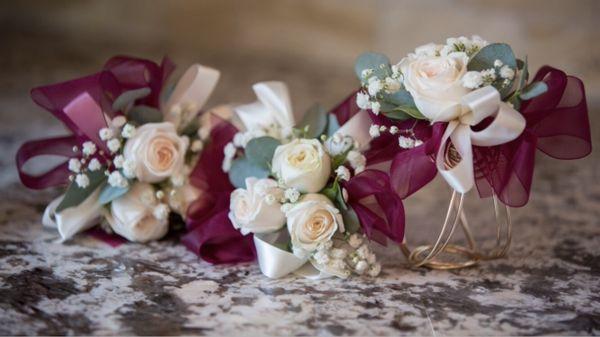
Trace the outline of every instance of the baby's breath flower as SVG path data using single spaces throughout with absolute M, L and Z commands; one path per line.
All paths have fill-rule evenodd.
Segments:
M 387 131 L 387 126 L 383 125 L 382 124 L 379 128 L 380 133 L 381 132 L 383 132 Z
M 515 75 L 515 71 L 507 65 L 504 65 L 500 70 L 500 76 L 505 79 L 511 80 L 513 79 Z
M 100 128 L 99 135 L 101 140 L 106 141 L 114 137 L 114 133 L 112 129 L 108 128 L 102 128 L 101 130 Z
M 122 155 L 118 155 L 114 157 L 113 162 L 114 166 L 119 169 L 123 167 L 125 160 L 124 156 Z
M 135 135 L 136 127 L 131 124 L 126 124 L 123 128 L 121 134 L 122 137 L 125 138 L 130 138 L 134 136 Z
M 375 101 L 376 102 L 371 102 L 371 109 L 372 111 L 375 115 L 379 115 L 381 106 L 380 103 Z
M 90 182 L 89 177 L 85 174 L 77 174 L 75 178 L 75 182 L 79 188 L 85 188 L 89 186 Z
M 361 75 L 361 77 L 364 79 L 368 79 L 366 78 L 370 77 L 373 72 L 373 69 L 369 68 L 362 70 Z
M 82 151 L 84 155 L 89 156 L 95 154 L 97 150 L 96 144 L 90 141 L 87 141 L 83 143 L 82 147 Z
M 110 139 L 107 143 L 107 145 L 111 153 L 115 153 L 118 152 L 121 147 L 121 142 L 119 139 L 113 138 L 114 139 Z
M 360 235 L 355 233 L 356 234 L 352 234 L 348 239 L 348 243 L 351 247 L 355 249 L 359 247 L 362 243 L 363 240 L 362 239 Z
M 398 79 L 390 77 L 387 77 L 385 80 L 385 87 L 387 92 L 390 93 L 394 93 L 401 89 L 401 84 Z
M 368 95 L 363 92 L 358 92 L 356 96 L 356 103 L 359 108 L 364 109 L 369 109 L 371 106 L 370 99 L 369 95 Z
M 381 265 L 378 263 L 372 264 L 368 272 L 369 276 L 374 277 L 378 276 L 380 274 L 381 270 Z
M 480 87 L 483 83 L 483 78 L 481 73 L 476 71 L 469 71 L 463 76 L 461 80 L 463 87 L 470 89 L 475 89 Z
M 124 188 L 128 186 L 128 180 L 123 177 L 119 171 L 115 171 L 111 172 L 108 178 L 108 182 L 110 186 Z
M 372 138 L 375 138 L 380 136 L 380 134 L 379 125 L 373 124 L 372 124 L 369 129 L 369 133 Z
M 297 189 L 293 188 L 289 188 L 284 191 L 284 196 L 289 202 L 293 203 L 297 202 L 300 196 L 300 192 Z
M 228 142 L 224 148 L 224 152 L 225 158 L 232 158 L 235 156 L 236 150 L 236 149 L 233 143 L 230 142 L 229 144 Z
M 501 60 L 497 59 L 494 62 L 494 67 L 495 67 L 499 68 L 503 66 L 503 62 Z
M 101 164 L 97 158 L 92 158 L 89 163 L 88 165 L 88 169 L 91 171 L 96 171 L 100 169 L 101 168 Z
M 68 169 L 73 172 L 78 173 L 76 172 L 80 172 L 81 168 L 81 162 L 76 158 L 70 158 L 68 162 Z
M 360 275 L 362 275 L 368 268 L 369 267 L 367 262 L 363 260 L 361 260 L 356 264 L 355 268 L 355 272 Z
M 348 181 L 350 178 L 350 172 L 345 166 L 341 165 L 335 171 L 336 174 L 339 179 L 342 180 Z
M 392 134 L 393 135 L 398 133 L 399 132 L 399 128 L 396 126 L 391 126 L 389 131 L 391 135 Z
M 401 135 L 398 139 L 399 146 L 404 149 L 407 149 L 412 148 L 415 146 L 415 142 L 414 139 L 408 137 L 402 136 Z
M 374 77 L 369 78 L 367 86 L 367 88 L 369 95 L 373 97 L 376 96 L 383 87 L 383 86 L 381 82 L 377 77 L 373 76 Z
M 135 171 L 136 165 L 134 161 L 132 160 L 125 160 L 123 163 L 123 173 L 125 176 L 126 177 L 130 179 L 135 178 Z
M 196 153 L 201 151 L 202 150 L 204 145 L 202 141 L 197 139 L 192 142 L 190 147 L 191 151 Z
M 366 157 L 362 154 L 356 150 L 352 150 L 351 152 L 350 150 L 347 156 L 347 160 L 350 164 L 352 168 L 354 168 L 357 174 L 356 169 L 361 167 L 364 168 L 366 164 Z

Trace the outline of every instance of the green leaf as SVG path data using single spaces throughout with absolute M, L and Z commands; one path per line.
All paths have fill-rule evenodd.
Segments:
M 163 118 L 163 114 L 157 109 L 148 106 L 142 105 L 136 105 L 132 109 L 128 111 L 128 115 L 129 119 L 135 122 L 139 125 L 150 123 L 155 123 L 162 122 Z
M 315 104 L 306 112 L 302 120 L 298 126 L 299 128 L 307 130 L 305 137 L 308 138 L 317 138 L 321 135 L 326 132 L 328 117 L 326 111 L 321 105 Z
M 472 57 L 467 66 L 468 71 L 480 71 L 494 68 L 494 64 L 495 60 L 500 60 L 503 64 L 508 66 L 514 70 L 517 69 L 517 62 L 510 46 L 504 43 L 493 43 L 484 47 Z M 512 85 L 515 79 L 513 78 L 508 85 L 503 85 L 504 80 L 498 76 L 498 79 L 492 84 L 501 94 L 503 98 L 510 94 L 512 87 Z
M 353 146 L 351 146 L 342 153 L 333 156 L 332 161 L 332 170 L 335 170 L 345 162 L 348 154 L 353 148 Z
M 388 77 L 391 73 L 391 66 L 388 57 L 382 54 L 378 53 L 371 53 L 367 52 L 360 55 L 357 59 L 355 63 L 355 72 L 360 81 L 367 80 L 362 78 L 362 74 L 363 70 L 368 69 L 373 69 L 373 75 L 381 79 Z
M 343 218 L 344 224 L 345 229 L 347 233 L 352 234 L 356 233 L 361 228 L 360 224 L 360 220 L 359 220 L 357 215 L 354 210 L 350 207 L 345 208 L 347 209 L 340 210 Z
M 100 193 L 99 198 L 99 200 L 100 204 L 104 205 L 109 203 L 116 199 L 117 199 L 125 194 L 129 191 L 129 186 L 127 187 L 113 187 L 115 186 L 106 185 Z
M 401 121 L 406 120 L 411 118 L 411 116 L 405 112 L 401 110 L 391 110 L 393 111 L 386 112 L 382 112 L 382 114 L 391 119 L 397 120 Z
M 96 170 L 98 171 L 88 172 L 87 175 L 89 179 L 89 185 L 85 188 L 80 188 L 74 181 L 69 185 L 63 199 L 56 209 L 57 214 L 63 210 L 68 208 L 77 206 L 87 199 L 97 188 L 107 180 L 107 178 L 103 170 Z
M 330 113 L 330 114 L 326 115 L 328 116 L 327 131 L 327 136 L 331 137 L 332 136 L 339 130 L 340 126 L 336 116 L 335 115 Z
M 517 90 L 520 90 L 525 87 L 526 84 L 529 77 L 528 66 L 528 61 L 527 56 L 526 56 L 524 61 L 518 60 L 517 61 L 519 69 L 520 69 L 519 82 Z
M 245 183 L 246 178 L 250 177 L 254 177 L 259 179 L 268 177 L 270 173 L 268 169 L 262 166 L 257 165 L 246 158 L 244 156 L 233 161 L 231 167 L 229 171 L 229 178 L 232 184 L 237 188 L 246 188 Z
M 143 98 L 147 96 L 151 93 L 151 89 L 146 87 L 127 91 L 124 92 L 113 101 L 112 107 L 114 111 L 123 111 L 127 106 L 135 101 L 135 100 Z
M 326 186 L 320 193 L 325 195 L 326 196 L 333 202 L 335 202 L 337 198 L 337 196 L 340 190 L 340 186 L 337 177 L 330 186 Z
M 523 100 L 529 100 L 536 97 L 541 95 L 548 91 L 548 87 L 546 83 L 541 81 L 537 81 L 530 84 L 523 89 L 520 95 L 520 99 Z
M 387 104 L 382 104 L 382 109 L 381 109 L 388 118 L 403 120 L 407 119 L 411 117 L 417 119 L 427 119 L 420 112 L 416 106 L 414 100 L 412 96 L 408 91 L 404 90 L 400 90 L 392 94 L 383 94 L 383 101 Z
M 255 138 L 249 141 L 246 146 L 245 151 L 245 155 L 248 160 L 252 163 L 256 165 L 267 169 L 270 167 L 275 150 L 281 143 L 280 141 L 271 137 L 265 136 L 263 137 Z

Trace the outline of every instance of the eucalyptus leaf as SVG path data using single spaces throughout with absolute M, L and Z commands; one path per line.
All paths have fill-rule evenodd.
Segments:
M 548 91 L 548 87 L 546 83 L 541 81 L 537 81 L 530 84 L 523 89 L 520 95 L 520 99 L 523 100 L 529 100 L 536 97 L 541 95 Z
M 155 108 L 143 105 L 136 105 L 132 109 L 128 111 L 128 115 L 129 119 L 135 122 L 139 125 L 150 123 L 158 123 L 163 121 L 163 116 L 162 112 Z
M 245 181 L 247 177 L 254 177 L 258 179 L 267 178 L 270 173 L 268 169 L 262 166 L 257 165 L 246 158 L 242 156 L 241 158 L 234 160 L 229 171 L 229 178 L 232 184 L 237 188 L 246 188 Z
M 299 125 L 300 128 L 306 130 L 305 138 L 317 138 L 321 135 L 326 132 L 327 128 L 328 117 L 326 111 L 321 105 L 315 104 L 306 112 L 302 120 Z
M 343 218 L 345 230 L 347 233 L 352 234 L 358 232 L 361 227 L 360 225 L 360 221 L 356 213 L 351 207 L 347 207 L 346 209 L 340 210 Z
M 330 113 L 326 116 L 328 117 L 327 130 L 327 136 L 330 137 L 334 135 L 340 127 L 339 123 L 336 116 Z
M 411 116 L 405 112 L 401 110 L 391 110 L 393 111 L 386 112 L 382 112 L 382 114 L 391 119 L 397 120 L 401 121 L 406 120 L 411 118 Z
M 368 52 L 360 55 L 357 59 L 355 63 L 355 72 L 360 81 L 367 80 L 362 78 L 362 74 L 363 70 L 368 69 L 373 69 L 373 75 L 381 79 L 388 77 L 391 73 L 391 66 L 388 57 L 384 55 L 379 53 L 374 53 Z
M 254 164 L 267 169 L 270 167 L 275 150 L 281 143 L 280 141 L 271 137 L 265 136 L 263 137 L 255 138 L 249 141 L 246 146 L 245 151 L 245 155 L 248 160 Z
M 332 169 L 335 170 L 345 162 L 348 154 L 353 148 L 353 146 L 351 146 L 343 152 L 332 157 Z
M 411 94 L 407 90 L 403 89 L 400 90 L 394 93 L 390 94 L 387 93 L 383 95 L 383 100 L 389 103 L 391 103 L 397 106 L 411 106 L 416 107 L 414 100 Z
M 502 43 L 493 43 L 484 47 L 472 57 L 467 66 L 468 71 L 481 71 L 494 68 L 494 61 L 499 60 L 505 65 L 515 70 L 517 69 L 517 61 L 511 48 L 508 44 Z M 504 79 L 497 75 L 498 78 L 494 81 L 493 85 L 501 94 L 503 98 L 510 94 L 514 80 L 514 77 L 508 85 L 504 85 Z
M 99 200 L 100 204 L 104 205 L 109 203 L 119 198 L 125 194 L 129 191 L 129 186 L 127 187 L 117 187 L 109 185 L 106 185 L 100 193 L 99 198 Z
M 336 178 L 330 186 L 326 186 L 320 193 L 325 195 L 326 196 L 333 202 L 335 202 L 337 198 L 337 196 L 340 191 L 340 187 L 339 183 L 337 179 Z
M 87 199 L 97 188 L 107 180 L 107 178 L 103 170 L 99 170 L 95 171 L 89 172 L 86 173 L 89 179 L 89 185 L 84 188 L 79 187 L 75 182 L 72 182 L 67 189 L 63 199 L 57 207 L 55 212 L 57 213 L 63 210 L 68 208 L 77 206 Z
M 123 111 L 128 105 L 132 103 L 136 100 L 146 97 L 151 93 L 151 89 L 147 87 L 126 91 L 124 92 L 115 99 L 112 105 L 113 111 Z

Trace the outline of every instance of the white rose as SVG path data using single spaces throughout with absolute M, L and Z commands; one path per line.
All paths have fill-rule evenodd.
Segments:
M 463 52 L 454 52 L 444 56 L 418 56 L 412 55 L 403 59 L 400 64 L 404 77 L 404 86 L 411 94 L 419 111 L 431 121 L 449 121 L 459 116 L 461 112 L 460 98 L 471 90 L 462 85 L 461 79 L 467 71 L 468 55 Z
M 285 216 L 281 209 L 281 205 L 280 201 L 283 196 L 283 190 L 279 188 L 277 182 L 271 179 L 259 179 L 252 177 L 246 179 L 246 189 L 237 188 L 231 195 L 229 218 L 235 228 L 240 230 L 242 234 L 255 233 L 264 233 L 276 231 L 285 225 Z
M 180 137 L 177 133 L 175 127 L 172 123 L 165 122 L 163 123 L 151 123 L 145 124 L 137 129 L 134 136 L 127 141 L 124 150 L 124 155 L 126 160 L 135 164 L 135 176 L 142 182 L 154 183 L 159 182 L 171 176 L 183 168 L 185 160 L 185 156 L 189 141 L 188 137 Z
M 293 187 L 304 193 L 312 193 L 320 191 L 326 184 L 329 179 L 331 171 L 331 159 L 318 139 L 296 139 L 287 144 L 278 146 L 274 153 L 272 164 L 273 171 L 284 183 L 288 187 Z
M 337 230 L 343 233 L 344 229 L 343 219 L 340 212 L 328 198 L 321 194 L 306 194 L 299 203 L 294 204 L 286 210 L 287 223 L 287 227 L 290 234 L 293 251 L 296 256 L 301 257 L 305 257 L 316 250 L 320 245 L 330 240 Z
M 162 238 L 167 233 L 169 226 L 168 221 L 168 217 L 156 218 L 154 210 L 160 205 L 156 199 L 154 189 L 151 184 L 137 182 L 125 195 L 111 202 L 110 212 L 105 212 L 105 216 L 113 231 L 131 241 L 138 242 L 146 242 Z

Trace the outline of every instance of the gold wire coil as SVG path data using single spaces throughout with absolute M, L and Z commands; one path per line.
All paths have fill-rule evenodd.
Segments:
M 494 212 L 496 223 L 496 241 L 494 247 L 488 250 L 479 249 L 463 209 L 464 199 L 464 194 L 453 191 L 444 222 L 441 227 L 440 232 L 433 245 L 422 245 L 411 250 L 405 239 L 400 246 L 401 250 L 408 260 L 409 264 L 414 267 L 427 267 L 433 269 L 441 269 L 445 270 L 466 268 L 475 265 L 481 260 L 489 260 L 504 257 L 508 252 L 512 239 L 512 225 L 509 208 L 504 204 L 504 212 L 501 211 L 500 203 L 495 195 L 493 196 Z M 454 167 L 461 159 L 460 154 L 451 143 L 447 148 L 444 158 L 444 163 L 447 168 Z M 468 245 L 464 246 L 449 243 L 455 232 L 456 226 L 460 223 Z M 453 257 L 455 261 L 447 259 Z

